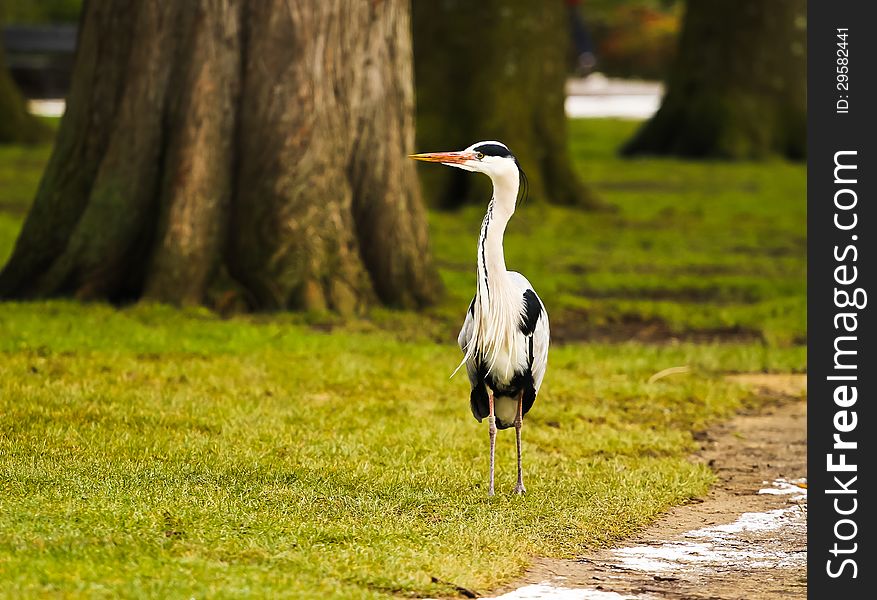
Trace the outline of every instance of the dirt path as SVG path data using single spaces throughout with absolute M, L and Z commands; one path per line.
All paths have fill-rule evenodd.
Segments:
M 562 599 L 567 600 L 679 599 L 706 600 L 774 600 L 806 597 L 806 484 L 802 483 L 806 473 L 806 375 L 741 375 L 734 379 L 777 401 L 758 414 L 744 414 L 702 435 L 699 459 L 711 465 L 720 480 L 703 500 L 673 509 L 637 538 L 629 541 L 623 547 L 598 552 L 575 561 L 539 559 L 520 582 L 497 593 L 495 597 L 510 600 Z

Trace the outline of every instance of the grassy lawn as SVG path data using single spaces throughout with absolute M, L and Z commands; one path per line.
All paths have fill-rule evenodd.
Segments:
M 474 288 L 472 258 L 483 207 L 430 215 L 435 250 L 447 288 L 447 298 L 425 316 L 377 310 L 366 320 L 338 324 L 321 316 L 281 315 L 223 319 L 209 312 L 144 305 L 120 309 L 61 301 L 0 304 L 0 592 L 11 595 L 206 597 L 210 596 L 374 597 L 454 594 L 446 581 L 481 591 L 517 575 L 532 555 L 567 555 L 629 536 L 668 507 L 703 493 L 713 479 L 709 469 L 688 462 L 696 431 L 756 400 L 720 376 L 727 371 L 805 371 L 804 166 L 783 163 L 721 165 L 661 160 L 619 161 L 611 151 L 634 127 L 627 122 L 573 121 L 573 149 L 584 176 L 616 211 L 596 215 L 529 204 L 511 223 L 506 248 L 508 265 L 527 274 L 548 306 L 557 335 L 568 341 L 552 349 L 547 382 L 524 427 L 526 497 L 514 497 L 514 435 L 498 436 L 497 498 L 486 498 L 487 434 L 469 415 L 465 376 L 447 380 L 460 357 L 452 342 Z M 0 148 L 0 262 L 6 259 L 34 189 L 48 149 Z M 689 365 L 692 372 L 647 383 L 656 371 Z
M 29 147 L 0 145 L 0 264 L 4 264 L 12 250 L 18 232 L 38 186 L 43 167 L 48 160 L 51 148 L 47 146 Z

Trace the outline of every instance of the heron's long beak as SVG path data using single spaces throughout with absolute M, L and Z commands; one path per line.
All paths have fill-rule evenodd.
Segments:
M 463 164 L 467 161 L 472 160 L 476 160 L 474 152 L 469 152 L 460 151 L 458 152 L 445 152 L 429 153 L 413 154 L 408 157 L 417 160 L 429 162 L 437 162 L 447 164 Z

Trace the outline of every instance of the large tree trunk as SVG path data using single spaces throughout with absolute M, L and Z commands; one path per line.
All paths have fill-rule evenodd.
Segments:
M 400 306 L 422 306 L 435 298 L 439 284 L 428 253 L 426 223 L 413 168 L 405 158 L 413 146 L 413 96 L 408 4 L 403 0 L 381 2 L 216 0 L 177 2 L 112 0 L 85 4 L 72 88 L 57 145 L 10 262 L 0 276 L 0 293 L 8 298 L 70 294 L 83 298 L 135 299 L 143 297 L 176 303 L 202 303 L 208 291 L 233 278 L 251 307 L 259 309 L 297 308 L 354 312 L 374 301 Z
M 564 108 L 570 37 L 567 13 L 563 1 L 535 2 L 531 0 L 484 0 L 477 2 L 465 0 L 415 0 L 413 4 L 418 126 L 417 145 L 420 151 L 459 150 L 479 140 L 499 140 L 507 144 L 518 158 L 529 178 L 531 197 L 559 204 L 597 206 L 597 200 L 579 180 L 572 166 L 567 145 L 566 118 Z M 487 182 L 455 169 L 422 169 L 421 176 L 430 204 L 451 208 L 467 202 L 483 202 L 490 194 Z
M 804 158 L 806 149 L 806 0 L 689 0 L 676 60 L 669 76 L 666 95 L 659 110 L 623 149 L 624 154 L 666 154 L 692 157 L 759 158 L 770 155 L 780 155 L 794 159 Z
M 51 130 L 36 118 L 27 112 L 26 103 L 11 76 L 7 65 L 4 47 L 0 40 L 0 144 L 13 143 L 34 143 L 51 139 Z M 0 0 L 0 32 L 3 27 L 4 1 Z

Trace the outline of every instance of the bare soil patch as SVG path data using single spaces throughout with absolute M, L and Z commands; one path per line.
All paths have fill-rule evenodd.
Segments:
M 654 344 L 661 344 L 679 342 L 705 343 L 722 342 L 726 343 L 737 342 L 743 343 L 763 340 L 760 332 L 737 326 L 723 328 L 674 331 L 665 321 L 655 318 L 646 319 L 636 315 L 626 315 L 618 320 L 603 324 L 596 324 L 590 321 L 587 314 L 569 310 L 557 316 L 552 322 L 552 343 L 562 344 L 583 341 L 606 343 L 636 342 Z

